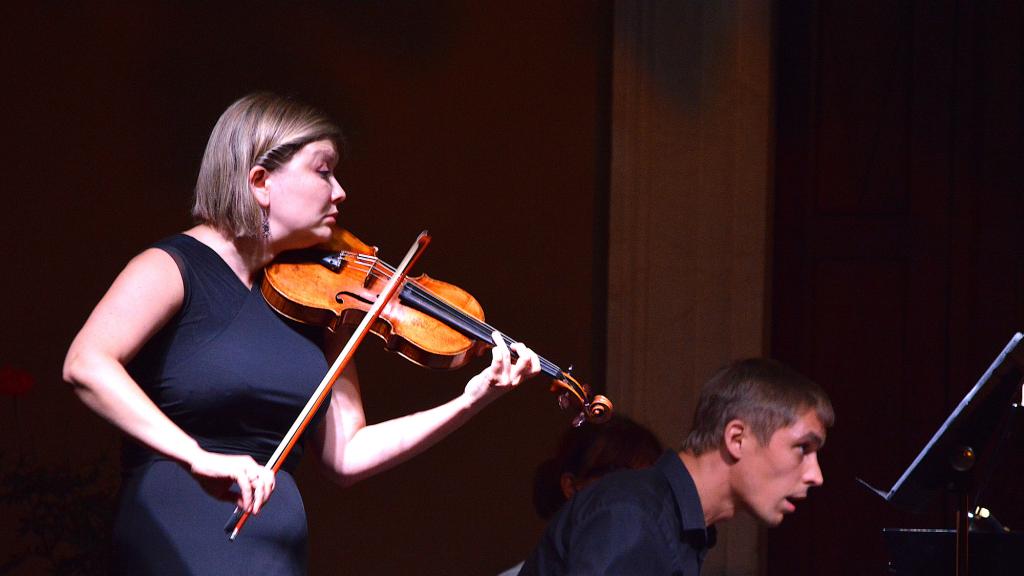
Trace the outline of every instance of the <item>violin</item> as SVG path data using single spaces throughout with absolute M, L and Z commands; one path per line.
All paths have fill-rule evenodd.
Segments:
M 266 268 L 261 288 L 262 294 L 271 307 L 284 316 L 301 323 L 322 326 L 335 333 L 342 333 L 360 323 L 394 273 L 394 269 L 377 257 L 377 248 L 364 243 L 347 230 L 336 228 L 329 242 L 311 249 L 293 251 L 282 254 Z M 496 330 L 484 322 L 484 310 L 472 295 L 458 287 L 424 275 L 404 279 L 395 297 L 388 302 L 369 330 L 384 341 L 385 348 L 421 366 L 433 369 L 453 369 L 461 367 L 493 346 L 492 333 Z M 575 427 L 585 422 L 600 423 L 610 418 L 613 408 L 612 402 L 604 396 L 591 394 L 589 387 L 580 383 L 571 373 L 540 356 L 541 372 L 552 379 L 551 391 L 559 395 L 559 405 L 564 409 L 573 408 L 580 411 L 573 421 Z M 501 333 L 501 337 L 509 346 L 516 341 Z
M 483 310 L 473 297 L 459 288 L 423 275 L 411 279 L 406 275 L 431 239 L 422 232 L 397 270 L 377 258 L 377 249 L 363 243 L 345 230 L 335 229 L 330 242 L 317 248 L 283 254 L 266 268 L 261 290 L 268 303 L 279 313 L 298 322 L 323 326 L 336 333 L 346 326 L 356 326 L 346 345 L 265 466 L 276 473 L 365 336 L 372 332 L 383 339 L 387 348 L 420 365 L 431 368 L 457 368 L 493 345 L 491 335 L 496 332 L 510 346 L 514 341 L 483 322 Z M 605 396 L 592 395 L 587 387 L 546 359 L 540 357 L 541 371 L 552 378 L 552 392 L 561 392 L 559 402 L 563 409 L 575 405 L 580 411 L 573 421 L 575 427 L 586 421 L 601 423 L 611 417 L 612 403 Z M 234 541 L 251 514 L 236 507 L 224 528 L 229 540 Z

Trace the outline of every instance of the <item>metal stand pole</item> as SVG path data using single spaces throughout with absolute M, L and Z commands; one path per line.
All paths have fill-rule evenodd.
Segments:
M 959 501 L 956 516 L 956 550 L 955 554 L 956 560 L 956 576 L 968 576 L 969 570 L 969 546 L 971 499 L 968 491 L 965 490 L 959 494 Z

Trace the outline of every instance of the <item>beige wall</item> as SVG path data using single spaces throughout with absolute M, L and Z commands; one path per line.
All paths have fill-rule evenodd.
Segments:
M 762 1 L 676 2 L 647 0 L 616 3 L 614 46 L 607 373 L 609 392 L 619 409 L 650 425 L 671 446 L 676 447 L 687 430 L 700 384 L 720 365 L 734 358 L 762 354 L 765 350 L 768 221 L 771 163 L 771 4 Z M 719 527 L 719 543 L 706 562 L 704 574 L 751 575 L 758 572 L 758 527 L 743 515 Z

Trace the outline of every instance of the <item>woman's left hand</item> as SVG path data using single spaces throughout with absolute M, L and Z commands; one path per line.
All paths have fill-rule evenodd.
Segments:
M 489 401 L 512 389 L 521 382 L 537 374 L 540 370 L 540 359 L 530 348 L 519 342 L 511 344 L 511 348 L 506 345 L 500 333 L 496 331 L 491 334 L 496 346 L 492 347 L 492 357 L 491 364 L 467 383 L 464 394 L 472 404 L 482 400 Z M 513 351 L 518 357 L 513 361 L 511 355 Z

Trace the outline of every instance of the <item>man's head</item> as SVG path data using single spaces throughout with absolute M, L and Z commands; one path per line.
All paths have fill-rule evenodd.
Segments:
M 555 456 L 541 463 L 536 470 L 534 481 L 534 506 L 541 518 L 548 519 L 570 498 L 576 493 L 609 473 L 622 469 L 638 469 L 652 466 L 663 452 L 662 444 L 653 432 L 617 411 L 607 422 L 597 425 L 566 429 Z
M 779 363 L 765 359 L 746 359 L 726 366 L 707 382 L 701 392 L 692 430 L 683 445 L 683 450 L 695 456 L 717 451 L 729 466 L 729 490 L 736 504 L 745 508 L 764 523 L 774 525 L 781 522 L 783 515 L 795 509 L 793 501 L 806 497 L 808 488 L 822 484 L 823 480 L 816 453 L 824 443 L 826 428 L 834 423 L 834 414 L 830 401 L 822 389 L 811 381 Z

